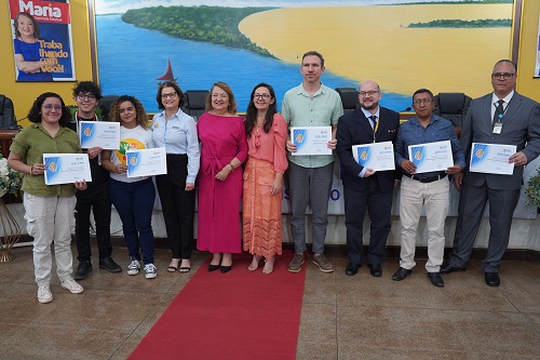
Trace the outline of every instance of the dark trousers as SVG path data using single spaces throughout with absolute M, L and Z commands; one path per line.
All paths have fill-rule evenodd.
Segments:
M 195 190 L 185 191 L 187 172 L 187 155 L 167 154 L 167 174 L 156 176 L 156 182 L 161 202 L 167 233 L 169 245 L 172 251 L 172 258 L 190 259 L 193 246 L 193 226 L 195 206 Z
M 362 265 L 363 233 L 363 224 L 366 212 L 369 212 L 369 217 L 371 222 L 370 233 L 370 238 L 367 257 L 368 264 L 375 265 L 380 265 L 386 249 L 387 238 L 391 228 L 391 218 L 392 192 L 381 192 L 379 186 L 376 176 L 372 176 L 369 180 L 368 190 L 362 191 L 344 187 L 345 209 L 345 219 L 347 239 L 346 240 L 348 252 L 348 261 L 353 264 Z
M 78 261 L 91 261 L 90 231 L 90 214 L 92 209 L 94 218 L 96 230 L 96 236 L 100 259 L 110 257 L 112 253 L 112 248 L 110 238 L 111 206 L 108 196 L 108 182 L 103 183 L 86 190 L 77 192 L 77 200 L 75 217 L 76 221 L 76 241 L 78 253 Z
M 151 222 L 154 202 L 155 198 L 155 189 L 151 178 L 131 183 L 121 182 L 110 178 L 109 185 L 109 196 L 112 203 L 115 207 L 121 219 L 124 236 L 130 257 L 137 260 L 142 260 L 139 251 L 139 244 L 142 251 L 142 257 L 144 264 L 154 263 L 154 240 Z

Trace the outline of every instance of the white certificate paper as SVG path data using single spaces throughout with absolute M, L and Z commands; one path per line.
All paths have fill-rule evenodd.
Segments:
M 322 126 L 320 127 L 291 127 L 291 137 L 292 141 L 297 147 L 297 151 L 291 154 L 294 155 L 332 155 L 332 149 L 328 149 L 328 141 L 332 140 L 332 126 Z
M 79 121 L 79 134 L 81 146 L 84 150 L 93 147 L 101 147 L 105 149 L 117 150 L 120 142 L 120 122 L 87 121 Z
M 490 144 L 478 143 L 472 143 L 470 166 L 470 172 L 476 172 L 496 174 L 511 175 L 513 174 L 514 167 L 514 163 L 509 163 L 508 160 L 511 155 L 515 153 L 517 149 L 515 145 Z
M 452 148 L 450 140 L 413 145 L 408 146 L 409 159 L 417 166 L 415 174 L 440 171 L 443 171 L 450 167 L 454 166 Z
M 150 148 L 152 149 L 130 150 L 126 152 L 127 176 L 128 178 L 144 176 L 150 176 L 163 174 L 167 174 L 166 155 L 165 148 Z
M 353 157 L 361 166 L 378 171 L 395 170 L 395 161 L 394 157 L 393 144 L 390 142 L 379 142 L 352 146 Z
M 68 184 L 84 180 L 88 183 L 92 181 L 89 163 L 89 159 L 87 154 L 77 153 L 76 154 L 70 153 L 49 153 L 43 154 L 43 161 L 46 167 L 44 175 L 46 185 Z

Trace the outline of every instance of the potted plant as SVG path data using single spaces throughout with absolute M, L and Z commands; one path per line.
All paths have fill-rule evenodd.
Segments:
M 530 178 L 527 185 L 528 185 L 525 191 L 528 198 L 527 202 L 532 205 L 538 207 L 540 212 L 540 167 L 538 167 L 537 170 L 537 174 L 530 177 Z

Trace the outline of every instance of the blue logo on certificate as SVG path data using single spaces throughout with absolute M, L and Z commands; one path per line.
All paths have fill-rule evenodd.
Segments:
M 371 153 L 371 148 L 369 147 L 359 147 L 358 150 L 357 154 L 358 156 L 358 161 L 361 166 L 365 166 L 365 165 L 370 157 Z
M 132 171 L 136 171 L 137 168 L 139 163 L 139 153 L 135 152 L 131 152 L 127 154 L 127 160 L 126 162 L 131 172 Z
M 307 131 L 303 129 L 295 129 L 293 133 L 293 140 L 294 144 L 298 147 L 300 147 L 305 143 L 307 135 Z
M 474 147 L 471 159 L 471 167 L 473 167 L 482 163 L 486 157 L 488 153 L 488 145 L 486 144 L 481 144 L 477 143 Z
M 60 173 L 59 171 L 61 167 L 61 161 L 59 157 L 49 157 L 44 160 L 46 161 L 45 162 L 46 170 L 48 178 L 51 182 L 54 181 L 55 177 Z
M 81 144 L 84 144 L 92 139 L 94 134 L 94 129 L 93 124 L 87 124 L 83 123 L 82 125 L 81 123 Z
M 424 161 L 425 157 L 425 149 L 424 145 L 419 147 L 412 147 L 411 150 L 412 156 L 411 161 L 417 166 L 421 165 Z

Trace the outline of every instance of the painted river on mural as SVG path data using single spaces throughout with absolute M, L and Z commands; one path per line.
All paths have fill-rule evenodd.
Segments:
M 127 93 L 140 98 L 148 112 L 158 112 L 155 96 L 158 82 L 156 79 L 164 74 L 167 68 L 167 60 L 171 59 L 173 72 L 182 90 L 207 90 L 216 81 L 226 81 L 232 88 L 238 103 L 238 111 L 242 112 L 246 109 L 252 88 L 259 82 L 269 82 L 275 89 L 279 107 L 286 91 L 302 82 L 298 64 L 288 64 L 277 59 L 261 56 L 250 52 L 207 43 L 184 40 L 168 36 L 158 32 L 134 27 L 123 22 L 120 15 L 96 16 L 100 81 L 104 95 L 121 95 Z M 385 93 L 381 104 L 399 112 L 409 106 L 410 102 L 409 96 Z M 326 71 L 322 78 L 323 83 L 331 88 L 342 87 L 358 87 L 357 81 L 333 75 L 330 71 Z

